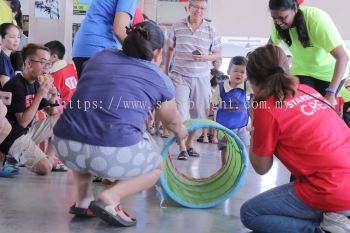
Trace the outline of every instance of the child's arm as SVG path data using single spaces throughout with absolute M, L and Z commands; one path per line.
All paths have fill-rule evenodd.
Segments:
M 215 89 L 215 91 L 212 97 L 210 102 L 210 106 L 208 118 L 211 119 L 213 119 L 214 118 L 215 108 L 220 105 L 221 101 L 220 94 L 220 89 L 218 85 Z
M 217 107 L 212 104 L 214 103 L 210 103 L 209 113 L 208 118 L 212 120 L 214 119 L 214 115 L 215 111 L 214 108 Z

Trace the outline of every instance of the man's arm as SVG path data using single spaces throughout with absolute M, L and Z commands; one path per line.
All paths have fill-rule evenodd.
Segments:
M 170 63 L 171 60 L 173 55 L 173 48 L 169 47 L 168 47 L 166 51 L 164 65 L 164 72 L 168 75 Z

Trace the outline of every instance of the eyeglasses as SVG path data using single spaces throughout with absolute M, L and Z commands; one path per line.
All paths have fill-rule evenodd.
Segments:
M 202 7 L 194 5 L 190 5 L 191 8 L 192 6 L 195 10 L 199 10 L 204 11 L 208 8 L 205 7 Z
M 45 66 L 48 67 L 52 67 L 53 63 L 49 61 L 45 60 L 40 60 L 30 59 L 31 61 L 40 63 L 44 68 Z

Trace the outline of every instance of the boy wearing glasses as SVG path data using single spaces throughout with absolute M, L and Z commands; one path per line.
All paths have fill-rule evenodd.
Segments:
M 57 89 L 53 87 L 51 78 L 47 76 L 51 66 L 49 49 L 35 44 L 28 44 L 23 50 L 23 58 L 25 63 L 23 73 L 16 76 L 6 83 L 3 90 L 12 93 L 12 101 L 8 108 L 8 112 L 6 116 L 12 127 L 11 132 L 0 145 L 0 150 L 8 155 L 7 161 L 0 175 L 3 176 L 10 176 L 18 174 L 18 168 L 16 165 L 21 156 L 27 168 L 39 175 L 47 175 L 52 169 L 53 164 L 52 155 L 47 155 L 36 145 L 52 136 L 52 129 L 59 116 L 59 108 L 53 107 L 56 102 L 57 94 Z M 50 116 L 41 121 L 33 122 L 36 113 L 43 108 Z M 45 77 L 39 85 L 39 77 Z

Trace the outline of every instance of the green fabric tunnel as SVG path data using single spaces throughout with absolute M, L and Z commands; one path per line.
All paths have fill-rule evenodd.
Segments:
M 247 170 L 247 153 L 244 145 L 235 133 L 216 122 L 206 119 L 191 119 L 193 120 L 186 121 L 185 124 L 189 132 L 200 129 L 207 128 L 214 128 L 220 131 L 221 136 L 227 136 L 227 144 L 228 158 L 227 162 L 223 167 L 210 177 L 197 179 L 185 175 L 178 171 L 173 164 L 169 152 L 169 148 L 175 141 L 174 135 L 171 136 L 164 147 L 162 153 L 163 158 L 165 162 L 165 168 L 160 180 L 165 196 L 186 207 L 193 208 L 209 208 L 217 205 L 230 198 L 239 187 L 243 185 Z

